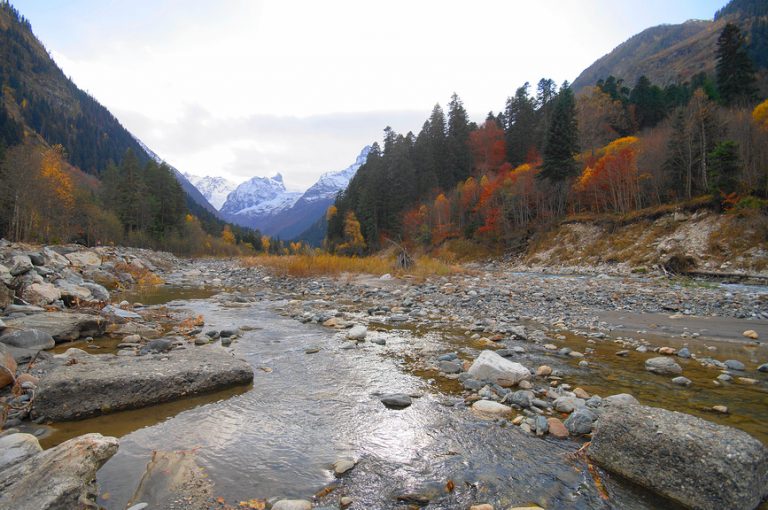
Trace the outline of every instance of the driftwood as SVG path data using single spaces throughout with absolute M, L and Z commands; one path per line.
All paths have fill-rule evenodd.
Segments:
M 396 258 L 396 265 L 397 269 L 407 270 L 412 268 L 416 264 L 413 258 L 403 246 L 390 239 L 387 240 L 398 250 Z

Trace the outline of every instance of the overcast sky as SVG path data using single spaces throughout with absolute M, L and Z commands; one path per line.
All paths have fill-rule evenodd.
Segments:
M 322 173 L 351 165 L 362 146 L 381 139 L 383 127 L 390 124 L 397 132 L 418 131 L 436 102 L 445 106 L 454 91 L 458 93 L 474 120 L 482 121 L 489 110 L 501 111 L 507 97 L 526 81 L 535 84 L 542 77 L 572 81 L 587 66 L 635 33 L 654 25 L 710 18 L 727 0 L 648 0 L 632 3 L 613 0 L 551 1 L 419 1 L 311 0 L 305 1 L 207 0 L 17 0 L 13 3 L 28 20 L 63 71 L 115 114 L 122 124 L 164 159 L 182 171 L 200 175 L 220 175 L 237 181 L 282 172 L 290 189 L 304 190 Z

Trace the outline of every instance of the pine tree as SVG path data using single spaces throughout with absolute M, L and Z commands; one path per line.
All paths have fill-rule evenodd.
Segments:
M 505 131 L 505 139 L 507 151 L 507 159 L 513 166 L 517 166 L 525 162 L 527 155 L 531 149 L 536 147 L 536 114 L 534 100 L 528 94 L 529 82 L 517 89 L 514 97 L 510 97 L 507 101 L 505 116 L 507 124 Z
M 577 164 L 574 158 L 579 151 L 578 140 L 578 130 L 574 96 L 568 82 L 564 82 L 559 92 L 554 109 L 546 144 L 544 148 L 542 170 L 539 174 L 540 178 L 547 179 L 553 182 L 561 182 L 578 174 Z
M 755 99 L 757 90 L 755 84 L 755 71 L 751 60 L 747 53 L 743 36 L 739 28 L 734 24 L 728 22 L 718 38 L 716 55 L 717 59 L 716 70 L 717 86 L 721 100 L 726 106 L 743 105 L 748 104 Z
M 472 157 L 469 145 L 470 128 L 467 113 L 460 98 L 454 92 L 449 103 L 448 116 L 447 142 L 448 148 L 448 163 L 451 179 L 450 186 L 452 187 L 458 182 L 465 180 L 470 175 L 472 166 Z
M 711 191 L 720 193 L 721 195 L 726 196 L 737 191 L 738 183 L 738 175 L 741 169 L 741 163 L 739 155 L 739 147 L 737 143 L 728 139 L 717 144 L 714 149 L 709 155 L 709 165 L 710 177 L 709 182 Z

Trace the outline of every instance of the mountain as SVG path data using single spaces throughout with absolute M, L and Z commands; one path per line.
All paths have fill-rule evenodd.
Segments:
M 270 217 L 262 226 L 264 232 L 282 239 L 298 239 L 305 240 L 314 244 L 318 236 L 316 231 L 311 235 L 311 239 L 302 237 L 303 233 L 319 220 L 323 219 L 329 206 L 332 205 L 338 193 L 346 189 L 359 168 L 366 162 L 371 146 L 366 146 L 361 151 L 352 165 L 340 171 L 327 172 L 320 177 L 317 182 L 305 191 L 291 207 L 278 212 Z M 324 230 L 321 225 L 321 240 L 324 235 Z
M 216 177 L 206 176 L 202 177 L 194 175 L 188 173 L 184 173 L 184 177 L 199 191 L 214 208 L 220 210 L 226 201 L 229 194 L 236 189 L 237 185 L 233 182 L 221 177 Z
M 714 57 L 718 38 L 725 25 L 730 22 L 737 24 L 745 35 L 750 55 L 758 68 L 768 68 L 768 3 L 764 0 L 733 0 L 716 13 L 713 20 L 689 20 L 682 24 L 664 25 L 649 28 L 630 38 L 584 70 L 573 83 L 573 89 L 577 91 L 611 75 L 623 79 L 627 86 L 632 87 L 640 76 L 645 75 L 654 83 L 663 86 L 671 83 L 688 81 L 695 75 L 702 72 L 714 77 L 715 61 Z
M 357 171 L 366 161 L 371 148 L 366 145 L 351 165 L 343 170 L 324 173 L 318 180 L 303 193 L 291 192 L 286 190 L 281 173 L 271 177 L 255 177 L 241 184 L 228 194 L 226 199 L 219 212 L 228 220 L 240 225 L 258 229 L 263 233 L 284 239 L 295 239 L 324 216 L 328 208 L 333 202 L 338 192 L 345 189 Z M 222 178 L 202 177 L 199 182 L 211 182 Z M 197 187 L 205 194 L 204 184 Z M 316 231 L 311 237 L 316 239 Z

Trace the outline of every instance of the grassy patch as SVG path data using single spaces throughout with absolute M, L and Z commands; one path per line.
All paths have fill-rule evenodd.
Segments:
M 290 255 L 284 256 L 264 255 L 242 258 L 242 264 L 248 267 L 261 266 L 265 267 L 278 276 L 303 277 L 328 276 L 336 276 L 346 273 L 380 275 L 388 273 L 400 275 L 409 275 L 419 278 L 431 276 L 444 276 L 463 272 L 459 266 L 447 263 L 433 257 L 423 256 L 417 257 L 414 267 L 407 271 L 396 270 L 394 258 L 373 256 L 365 257 L 347 257 L 325 253 L 318 254 Z

